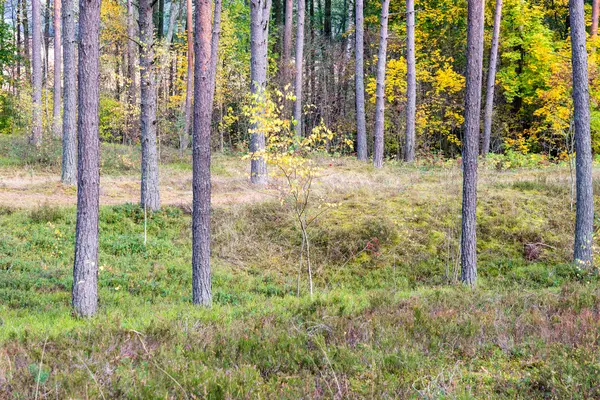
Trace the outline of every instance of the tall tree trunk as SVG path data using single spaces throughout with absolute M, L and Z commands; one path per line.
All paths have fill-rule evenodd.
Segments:
M 165 0 L 158 0 L 157 24 L 157 33 L 158 39 L 162 39 L 164 35 L 164 16 Z
M 139 9 L 140 51 L 141 90 L 140 103 L 141 142 L 142 152 L 141 202 L 141 206 L 153 210 L 158 210 L 160 206 L 158 159 L 157 147 L 156 92 L 156 79 L 154 53 L 154 35 L 152 5 L 152 0 L 140 0 Z
M 280 63 L 283 52 L 283 43 L 282 41 L 283 37 L 284 19 L 285 7 L 284 0 L 273 0 L 273 20 L 275 28 L 274 35 L 274 44 L 273 48 L 279 53 L 280 57 Z M 279 72 L 281 73 L 281 68 Z
M 331 38 L 332 34 L 332 7 L 331 0 L 324 0 L 324 23 L 323 30 L 326 41 L 326 42 Z
M 29 27 L 27 7 L 27 0 L 22 0 L 21 7 L 22 16 L 21 18 L 23 29 L 24 58 L 24 64 L 26 79 L 29 80 L 31 73 L 31 61 L 30 63 L 31 57 L 29 41 Z
M 282 65 L 281 63 L 282 73 L 282 80 L 283 86 L 290 84 L 291 80 L 291 57 L 292 41 L 293 19 L 293 0 L 285 0 L 285 14 L 283 38 Z
M 180 152 L 183 152 L 188 146 L 189 135 L 191 123 L 192 113 L 191 115 L 192 110 L 193 82 L 194 60 L 194 50 L 193 27 L 193 17 L 192 0 L 187 0 L 187 72 L 186 87 L 185 110 L 185 118 L 184 131 L 180 140 Z
M 192 217 L 193 253 L 192 259 L 193 285 L 193 303 L 208 306 L 212 304 L 212 296 L 210 266 L 210 219 L 211 197 L 210 167 L 211 147 L 211 93 L 215 90 L 211 85 L 211 5 L 210 0 L 196 0 L 196 7 L 194 52 L 196 61 L 194 73 L 194 111 L 193 134 L 193 213 Z
M 341 74 L 343 81 L 340 86 L 339 93 L 341 104 L 339 108 L 340 116 L 344 116 L 347 115 L 348 109 L 348 101 L 347 103 L 349 89 L 348 68 L 352 56 L 352 52 L 354 45 L 354 41 L 352 34 L 354 31 L 354 10 L 353 1 L 344 0 L 344 3 L 346 11 L 344 19 L 342 33 L 343 31 L 345 36 L 344 43 L 344 55 Z
M 180 10 L 179 3 L 174 1 L 170 4 L 168 25 L 162 43 L 163 49 L 160 53 L 161 55 L 160 60 L 154 61 L 161 67 L 159 76 L 156 78 L 159 86 L 159 100 L 162 92 L 165 105 L 168 101 L 168 96 L 170 92 L 169 87 L 169 76 L 171 73 L 171 64 L 168 59 L 172 57 L 172 42 Z
M 383 0 L 382 5 L 380 28 L 380 40 L 377 66 L 376 89 L 376 104 L 375 127 L 375 135 L 373 161 L 375 167 L 380 169 L 383 165 L 384 142 L 385 98 L 385 79 L 387 47 L 389 3 L 389 0 Z
M 295 97 L 296 97 L 294 105 L 294 118 L 296 122 L 295 130 L 297 136 L 302 136 L 302 100 L 303 78 L 303 62 L 304 36 L 305 14 L 305 0 L 298 0 L 297 7 L 297 24 L 295 64 L 296 68 L 295 75 Z
M 260 102 L 264 101 L 264 93 L 266 85 L 267 71 L 268 33 L 271 4 L 271 0 L 250 0 L 251 22 L 251 91 L 257 98 Z M 268 179 L 266 162 L 263 157 L 253 157 L 251 161 L 251 182 L 254 184 L 266 184 Z M 265 149 L 265 136 L 261 126 L 254 124 L 250 142 L 250 152 L 254 154 Z
M 41 30 L 41 9 L 40 0 L 32 0 L 32 27 L 33 31 L 32 40 L 32 84 L 33 88 L 32 101 L 33 105 L 32 124 L 32 132 L 30 142 L 34 145 L 39 146 L 42 141 L 42 56 L 41 47 L 42 43 Z
M 77 215 L 72 301 L 75 312 L 82 316 L 90 316 L 96 313 L 98 302 L 97 284 L 98 278 L 98 230 L 100 162 L 99 153 L 98 111 L 99 107 L 99 42 L 100 8 L 101 0 L 80 0 L 79 15 L 79 75 L 78 98 L 79 105 L 78 124 L 78 170 Z
M 76 83 L 77 75 L 75 57 L 75 0 L 64 0 L 64 6 L 62 14 L 63 21 L 64 77 L 64 98 L 62 144 L 62 174 L 61 179 L 64 184 L 74 185 L 76 182 L 76 116 L 77 112 L 76 105 Z
M 308 6 L 309 18 L 310 41 L 308 62 L 309 78 L 309 98 L 312 104 L 317 105 L 317 100 L 316 86 L 317 82 L 316 62 L 317 57 L 316 44 L 316 36 L 314 1 L 316 0 L 309 0 Z M 314 115 L 305 120 L 307 126 L 311 129 L 314 125 Z
M 61 86 L 61 65 L 62 61 L 61 48 L 61 0 L 54 0 L 54 77 L 53 110 L 53 135 L 58 138 L 61 136 L 61 97 L 62 93 Z
M 484 5 L 483 0 L 468 0 L 467 55 L 465 112 L 463 147 L 463 191 L 462 214 L 461 263 L 462 268 L 461 275 L 462 281 L 471 286 L 475 285 L 477 277 L 476 221 L 477 187 L 477 170 L 479 139 L 482 74 L 483 47 Z
M 364 27 L 363 4 L 363 0 L 355 0 L 355 27 L 356 31 L 355 38 L 355 82 L 357 137 L 357 158 L 362 161 L 366 161 L 368 157 L 367 150 L 366 119 L 365 114 L 365 98 L 364 94 L 365 90 L 364 83 Z
M 50 33 L 49 34 L 50 26 L 50 8 L 51 1 L 47 0 L 46 5 L 43 10 L 44 12 L 44 41 L 43 52 L 44 56 L 43 60 L 44 72 L 44 85 L 47 85 L 47 82 L 46 82 L 48 74 L 49 55 Z
M 128 118 L 128 127 L 130 139 L 131 141 L 134 137 L 133 132 L 137 131 L 135 128 L 136 122 L 132 111 L 137 107 L 137 94 L 136 51 L 134 39 L 136 35 L 135 30 L 135 22 L 133 0 L 127 0 L 127 34 L 128 38 L 127 43 L 127 57 L 128 61 L 127 65 L 128 85 L 128 100 L 130 111 Z
M 10 16 L 12 32 L 11 33 L 11 40 L 14 47 L 14 58 L 13 63 L 10 67 L 10 77 L 9 81 L 11 90 L 13 95 L 17 95 L 18 92 L 17 87 L 18 78 L 19 74 L 18 75 L 17 69 L 19 64 L 20 48 L 20 36 L 18 32 L 20 28 L 18 22 L 19 18 L 18 11 L 18 1 L 12 0 L 10 6 Z
M 592 0 L 592 17 L 590 33 L 592 39 L 595 39 L 598 33 L 598 25 L 600 10 L 600 0 Z
M 214 99 L 216 87 L 216 82 L 218 59 L 220 32 L 221 20 L 222 4 L 222 0 L 214 0 L 214 11 L 213 24 L 211 38 L 210 70 L 210 88 L 211 88 L 209 108 L 212 116 L 212 112 L 214 104 Z
M 21 57 L 23 57 L 22 46 L 21 32 L 22 18 L 21 4 L 21 0 L 17 0 L 16 5 L 17 9 L 16 10 L 16 32 L 17 38 L 16 36 L 17 52 L 18 56 L 16 60 L 16 79 L 18 84 L 20 84 L 21 74 Z
M 586 46 L 586 31 L 583 0 L 569 0 L 571 35 L 573 87 L 572 93 L 574 105 L 576 168 L 576 183 L 577 187 L 575 240 L 574 247 L 574 259 L 576 264 L 583 267 L 591 267 L 593 255 L 594 211 L 594 204 L 592 178 L 592 159 L 590 129 L 590 114 L 587 53 Z
M 405 150 L 404 158 L 406 162 L 412 162 L 415 158 L 415 148 L 416 136 L 415 132 L 416 104 L 416 70 L 415 47 L 415 21 L 414 0 L 406 0 L 406 14 L 407 44 L 407 95 L 406 118 L 406 127 Z
M 114 55 L 115 59 L 115 71 L 114 69 L 115 76 L 115 99 L 120 102 L 121 86 L 120 79 L 121 75 L 120 70 L 120 59 L 121 53 L 120 44 L 119 42 L 115 42 L 115 51 Z
M 500 26 L 501 22 L 502 0 L 496 0 L 496 4 L 494 18 L 494 24 L 492 40 L 490 52 L 490 56 L 487 82 L 484 121 L 484 128 L 481 153 L 484 157 L 487 155 L 490 149 L 490 144 L 492 125 L 492 121 L 494 98 L 495 80 L 497 64 L 497 59 L 499 43 Z

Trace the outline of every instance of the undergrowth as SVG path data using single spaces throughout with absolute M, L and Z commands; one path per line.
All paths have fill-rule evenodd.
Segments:
M 340 205 L 319 216 L 310 235 L 315 264 L 313 301 L 304 285 L 296 296 L 301 233 L 294 227 L 292 213 L 277 201 L 240 203 L 212 208 L 213 308 L 208 310 L 191 305 L 191 223 L 188 207 L 167 207 L 148 216 L 148 243 L 144 244 L 144 212 L 136 205 L 102 206 L 100 212 L 99 315 L 87 321 L 73 317 L 70 306 L 76 208 L 58 208 L 46 203 L 29 210 L 0 206 L 0 398 L 415 398 L 438 399 L 497 398 L 600 398 L 600 293 L 597 270 L 581 270 L 570 263 L 574 218 L 565 170 L 482 173 L 478 217 L 479 286 L 473 291 L 457 283 L 460 210 L 458 171 L 393 165 L 380 172 L 365 168 L 363 185 L 347 182 L 335 171 L 318 190 Z M 353 171 L 353 161 L 331 160 L 331 169 Z M 222 176 L 234 173 L 227 167 Z M 397 178 L 409 174 L 405 182 Z
M 481 203 L 480 286 L 475 292 L 454 284 L 446 275 L 446 239 L 455 247 L 458 238 L 445 238 L 447 224 L 434 207 L 418 206 L 400 196 L 383 201 L 377 212 L 367 212 L 364 205 L 349 200 L 317 221 L 313 239 L 317 263 L 315 300 L 295 295 L 298 237 L 288 213 L 279 203 L 260 203 L 213 210 L 213 270 L 214 308 L 207 310 L 191 306 L 190 218 L 181 208 L 167 208 L 149 217 L 147 246 L 143 241 L 143 212 L 136 204 L 102 208 L 100 216 L 100 315 L 92 320 L 78 320 L 69 313 L 75 210 L 44 205 L 30 211 L 4 209 L 0 214 L 0 343 L 0 394 L 10 398 L 34 397 L 36 385 L 42 396 L 126 398 L 166 397 L 233 398 L 365 397 L 474 398 L 551 398 L 600 396 L 598 353 L 600 292 L 595 274 L 578 270 L 568 263 L 570 226 L 548 200 L 537 199 L 536 210 L 524 197 L 505 201 L 495 197 Z M 522 252 L 525 241 L 543 240 L 555 246 L 535 261 L 527 261 Z

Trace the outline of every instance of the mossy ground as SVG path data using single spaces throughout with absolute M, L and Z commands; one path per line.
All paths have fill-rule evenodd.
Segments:
M 403 166 L 390 163 L 381 172 L 346 158 L 321 158 L 324 169 L 315 194 L 341 205 L 322 215 L 311 231 L 315 271 L 315 297 L 308 297 L 305 274 L 300 274 L 300 297 L 297 293 L 300 236 L 290 211 L 266 190 L 259 197 L 251 186 L 239 183 L 247 168 L 238 156 L 218 156 L 213 170 L 216 196 L 235 193 L 231 200 L 214 205 L 212 226 L 214 307 L 209 310 L 191 306 L 191 238 L 189 208 L 184 203 L 166 204 L 163 210 L 148 217 L 148 242 L 144 244 L 144 214 L 133 204 L 102 206 L 100 218 L 100 314 L 88 321 L 73 317 L 69 308 L 76 209 L 72 205 L 0 206 L 0 398 L 444 398 L 600 398 L 600 293 L 596 270 L 582 270 L 570 264 L 574 216 L 570 200 L 569 167 L 501 171 L 481 166 L 478 217 L 479 286 L 473 291 L 456 283 L 460 217 L 460 171 L 456 164 Z M 28 167 L 32 174 L 56 173 L 55 162 L 33 161 L 27 166 L 6 151 L 0 159 L 0 179 Z M 136 176 L 134 151 L 118 148 L 121 159 L 105 171 L 103 177 Z M 161 178 L 189 182 L 188 159 L 165 158 Z M 533 259 L 524 252 L 525 244 L 544 243 Z

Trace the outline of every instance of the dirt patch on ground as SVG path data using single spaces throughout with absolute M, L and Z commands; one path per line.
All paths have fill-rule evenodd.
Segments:
M 34 175 L 18 174 L 10 175 L 0 170 L 0 206 L 7 206 L 19 208 L 32 208 L 46 203 L 58 206 L 75 206 L 77 201 L 76 188 L 71 186 L 62 184 L 58 176 L 44 173 L 38 173 Z M 273 193 L 268 189 L 257 189 L 251 186 L 248 180 L 241 177 L 214 177 L 212 184 L 213 191 L 212 200 L 214 205 L 223 205 L 264 201 L 273 198 Z M 138 202 L 140 197 L 139 176 L 102 176 L 100 186 L 100 205 L 112 205 Z M 191 173 L 182 172 L 172 173 L 166 172 L 161 178 L 161 201 L 163 205 L 183 205 L 192 203 Z

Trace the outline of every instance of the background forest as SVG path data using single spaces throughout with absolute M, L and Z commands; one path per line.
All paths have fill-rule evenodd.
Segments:
M 600 0 L 405 0 L 80 0 L 0 0 L 0 231 L 0 399 L 52 398 L 319 399 L 407 398 L 424 399 L 600 399 L 600 274 L 594 208 L 599 204 L 600 178 L 596 156 L 600 151 L 598 28 Z
M 572 117 L 568 2 L 520 1 L 507 0 L 503 3 L 491 145 L 492 152 L 542 155 L 547 160 L 566 160 L 571 148 L 570 122 Z M 459 155 L 463 123 L 466 56 L 466 1 L 422 1 L 417 5 L 415 35 L 417 90 L 416 148 L 421 158 L 435 156 L 455 157 Z M 330 129 L 342 136 L 355 140 L 356 133 L 354 95 L 354 8 L 350 1 L 308 0 L 306 4 L 306 55 L 304 65 L 304 131 L 308 132 L 323 119 Z M 247 151 L 249 123 L 241 109 L 249 102 L 250 80 L 250 34 L 249 7 L 242 1 L 224 1 L 213 117 L 213 148 L 228 151 Z M 139 82 L 137 46 L 131 62 L 128 58 L 128 22 L 127 3 L 108 0 L 102 2 L 100 105 L 100 135 L 103 142 L 139 143 L 139 128 L 135 123 L 139 109 L 131 102 L 140 98 L 128 94 L 132 83 Z M 155 8 L 156 37 L 161 45 L 156 46 L 158 70 L 157 94 L 158 138 L 160 146 L 179 147 L 185 123 L 185 106 L 187 63 L 186 7 L 183 1 L 160 0 Z M 23 38 L 29 35 L 29 3 L 7 0 L 2 5 L 5 17 L 1 30 L 2 91 L 0 95 L 0 133 L 14 135 L 29 133 L 31 124 L 31 91 L 29 75 L 30 46 Z M 404 3 L 390 4 L 388 57 L 386 71 L 385 155 L 402 159 L 406 110 L 406 31 Z M 289 70 L 290 48 L 283 50 L 285 1 L 273 1 L 268 40 L 268 88 L 292 92 L 293 80 Z M 381 3 L 368 0 L 365 4 L 364 53 L 367 128 L 374 126 L 375 84 Z M 45 131 L 50 132 L 52 124 L 53 23 L 52 3 L 43 5 L 43 122 Z M 598 150 L 600 125 L 596 109 L 598 94 L 596 52 L 590 52 L 593 149 Z M 485 9 L 485 70 L 489 59 L 495 1 L 487 1 Z M 586 4 L 586 21 L 591 22 L 591 4 Z M 594 35 L 587 45 L 595 50 L 597 43 Z M 138 23 L 130 20 L 135 32 Z

